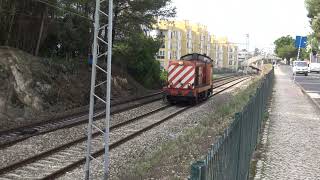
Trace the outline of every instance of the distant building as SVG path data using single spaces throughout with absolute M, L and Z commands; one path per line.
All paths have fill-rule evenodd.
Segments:
M 213 58 L 215 61 L 215 67 L 218 68 L 222 68 L 235 69 L 237 68 L 238 58 L 238 47 L 232 43 L 228 41 L 229 40 L 225 37 L 223 37 L 215 40 L 212 44 L 214 48 L 214 54 Z
M 178 59 L 182 56 L 186 54 L 192 53 L 196 53 L 205 54 L 210 57 L 215 61 L 215 65 L 219 68 L 235 68 L 236 63 L 238 54 L 237 55 L 238 48 L 228 42 L 227 38 L 217 38 L 209 33 L 205 25 L 197 24 L 193 24 L 188 21 L 168 21 L 162 20 L 157 23 L 154 34 L 162 38 L 163 39 L 163 43 L 157 54 L 157 60 L 159 60 L 162 68 L 167 69 L 169 60 L 174 59 Z
M 244 50 L 238 51 L 238 67 L 241 67 L 242 62 L 246 60 L 246 59 L 250 59 L 252 56 L 247 50 L 243 49 Z

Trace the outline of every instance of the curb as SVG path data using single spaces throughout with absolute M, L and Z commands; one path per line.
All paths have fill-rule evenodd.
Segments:
M 304 88 L 298 83 L 295 81 L 294 82 L 301 90 L 308 98 L 316 107 L 317 108 L 320 110 L 320 104 L 314 100 L 314 99 L 309 96 L 311 95 L 308 95 L 308 94 Z

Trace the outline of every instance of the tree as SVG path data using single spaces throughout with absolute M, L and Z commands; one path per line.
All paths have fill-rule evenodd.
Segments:
M 254 56 L 257 56 L 261 54 L 260 50 L 257 48 L 255 48 L 254 52 Z
M 0 45 L 7 45 L 21 49 L 33 54 L 39 54 L 43 56 L 52 56 L 52 55 L 69 58 L 77 56 L 87 56 L 91 50 L 93 26 L 93 19 L 95 7 L 94 1 L 90 0 L 47 0 L 43 1 L 33 0 L 0 0 Z M 127 40 L 135 34 L 140 34 L 146 28 L 151 28 L 158 17 L 171 17 L 175 15 L 175 8 L 170 6 L 172 0 L 114 0 L 114 8 L 113 31 L 114 44 L 120 41 Z M 108 9 L 107 3 L 103 3 L 102 9 Z M 102 16 L 100 20 L 106 22 L 106 17 Z
M 130 37 L 127 41 L 123 41 L 118 43 L 114 48 L 114 63 L 116 63 L 122 67 L 122 69 L 126 69 L 137 81 L 141 83 L 146 87 L 150 88 L 159 87 L 160 83 L 160 66 L 159 62 L 155 58 L 155 56 L 158 51 L 160 47 L 160 40 L 156 40 L 150 37 L 148 37 L 141 33 Z
M 26 51 L 34 54 L 36 51 L 37 43 L 40 47 L 41 39 L 46 38 L 46 32 L 48 28 L 48 21 L 43 20 L 48 19 L 49 15 L 51 18 L 54 12 L 54 8 L 50 7 L 45 4 L 36 1 L 26 0 L 22 1 L 16 0 L 2 0 L 0 3 L 0 20 L 1 24 L 0 29 L 0 45 L 7 45 L 15 47 Z M 47 0 L 48 3 L 55 5 L 57 2 L 57 0 Z
M 91 0 L 47 0 L 43 1 L 35 0 L 0 0 L 0 45 L 6 45 L 20 49 L 36 55 L 52 58 L 56 58 L 70 60 L 82 58 L 86 58 L 91 53 L 93 38 L 93 24 L 95 5 L 95 1 Z M 159 48 L 159 40 L 144 36 L 144 32 L 150 30 L 156 22 L 158 18 L 164 18 L 173 17 L 176 13 L 175 8 L 171 6 L 171 0 L 114 0 L 113 36 L 114 56 L 115 62 L 121 65 L 122 69 L 129 72 L 139 81 L 148 87 L 160 81 L 160 69 L 159 64 L 154 57 Z M 102 3 L 101 9 L 108 9 L 108 3 Z M 107 20 L 105 16 L 101 16 L 101 22 L 106 22 Z M 103 34 L 102 28 L 99 33 Z M 101 49 L 106 47 L 100 47 Z
M 275 52 L 279 58 L 286 59 L 288 60 L 287 62 L 289 63 L 289 60 L 297 56 L 297 49 L 295 47 L 295 41 L 292 37 L 288 35 L 289 36 L 284 36 L 277 39 L 274 43 L 276 47 L 275 48 Z
M 130 37 L 135 33 L 139 34 L 143 29 L 141 28 L 150 28 L 150 30 L 158 18 L 166 18 L 175 16 L 176 12 L 175 8 L 170 6 L 172 0 L 134 0 L 136 1 L 128 0 L 115 0 L 114 3 L 113 36 L 114 41 L 120 41 Z
M 308 12 L 308 14 L 307 16 L 311 19 L 310 22 L 311 28 L 313 29 L 314 33 L 314 37 L 316 37 L 319 41 L 320 39 L 320 15 L 319 17 L 320 9 L 320 0 L 305 0 L 306 7 Z

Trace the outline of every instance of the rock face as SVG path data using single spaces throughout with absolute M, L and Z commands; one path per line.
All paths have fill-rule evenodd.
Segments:
M 89 101 L 89 96 L 91 72 L 89 65 L 86 64 L 85 60 L 72 60 L 72 63 L 65 60 L 50 60 L 43 58 L 35 57 L 22 51 L 16 49 L 5 47 L 0 47 L 0 125 L 6 124 L 4 122 L 16 119 L 20 120 L 34 118 L 40 114 L 49 113 L 57 113 L 87 105 Z M 134 94 L 145 93 L 145 89 L 137 84 L 131 77 L 120 75 L 115 67 L 113 67 L 112 88 L 112 93 L 113 99 L 120 97 L 130 96 Z M 103 95 L 106 89 L 103 87 L 95 92 Z M 98 75 L 98 79 L 103 77 Z
M 35 113 L 43 111 L 47 105 L 46 104 L 40 94 L 44 92 L 37 91 L 35 80 L 36 80 L 32 71 L 41 65 L 40 63 L 36 63 L 32 58 L 24 56 L 25 58 L 19 56 L 21 52 L 11 49 L 2 47 L 0 50 L 0 73 L 1 71 L 0 80 L 0 113 L 0 117 L 6 116 L 7 118 L 17 116 L 28 116 L 32 113 Z M 46 83 L 42 82 L 38 82 L 38 86 L 42 86 Z

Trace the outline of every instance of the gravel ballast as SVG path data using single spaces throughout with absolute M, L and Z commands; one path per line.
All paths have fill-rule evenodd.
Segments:
M 110 173 L 111 179 L 128 179 L 124 174 L 136 162 L 158 150 L 164 142 L 177 139 L 182 134 L 185 129 L 196 127 L 202 119 L 206 119 L 218 106 L 228 101 L 237 90 L 245 88 L 250 84 L 251 78 L 225 92 L 210 99 L 199 106 L 192 108 L 152 129 L 144 133 L 138 137 L 110 151 Z M 84 165 L 58 178 L 61 179 L 77 179 L 74 177 L 82 178 L 84 175 Z M 92 169 L 94 169 L 93 175 L 93 179 L 101 179 L 103 167 L 99 164 L 92 161 Z M 188 174 L 168 170 L 168 172 L 161 172 L 167 174 L 167 178 L 176 176 L 179 177 L 186 177 Z M 211 127 L 219 131 L 225 128 L 228 122 L 224 124 L 217 124 L 216 127 Z M 97 158 L 102 161 L 102 157 Z
M 81 137 L 85 136 L 87 125 L 83 124 L 70 128 L 57 130 L 43 135 L 35 136 L 4 149 L 0 149 L 0 168 L 4 167 L 8 165 L 34 155 L 48 150 L 63 144 L 65 144 Z M 141 115 L 163 106 L 165 104 L 161 101 L 157 101 L 125 112 L 113 115 L 111 119 L 111 126 Z M 103 127 L 103 124 L 101 120 L 95 122 L 98 126 Z

